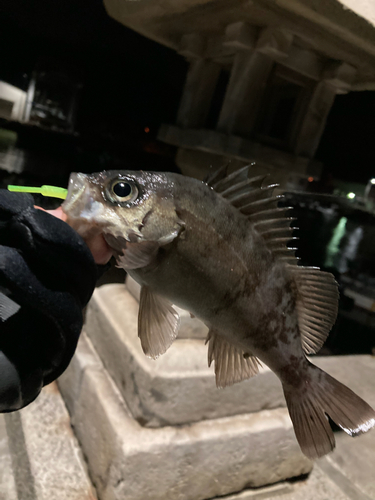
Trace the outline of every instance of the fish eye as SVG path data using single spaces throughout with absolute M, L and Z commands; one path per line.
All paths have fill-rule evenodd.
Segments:
M 138 194 L 138 188 L 134 183 L 124 179 L 116 179 L 111 185 L 109 191 L 108 189 L 108 193 L 110 200 L 114 203 L 131 203 L 137 198 Z
M 115 184 L 112 188 L 114 194 L 120 198 L 126 198 L 132 194 L 132 187 L 129 183 L 121 181 Z

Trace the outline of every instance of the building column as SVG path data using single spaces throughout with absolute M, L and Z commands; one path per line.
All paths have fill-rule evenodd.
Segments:
M 324 130 L 327 118 L 333 104 L 336 95 L 337 89 L 323 81 L 317 83 L 313 92 L 309 105 L 302 122 L 298 136 L 296 140 L 294 154 L 312 158 L 317 150 L 322 134 Z
M 34 99 L 36 80 L 36 76 L 35 72 L 33 72 L 31 78 L 28 88 L 26 96 L 26 100 L 25 104 L 24 111 L 23 121 L 27 123 L 30 119 L 33 101 Z
M 307 110 L 303 119 L 297 139 L 296 138 L 294 154 L 313 158 L 315 154 L 325 127 L 328 116 L 334 102 L 336 94 L 348 92 L 349 89 L 356 73 L 356 69 L 348 64 L 335 62 L 327 65 L 323 75 L 323 79 L 317 83 L 310 100 Z
M 236 23 L 227 27 L 225 45 L 239 48 L 235 55 L 228 87 L 218 122 L 218 130 L 230 134 L 245 136 L 250 136 L 253 130 L 267 81 L 275 61 L 283 60 L 287 57 L 292 43 L 292 35 L 280 29 L 266 28 L 262 30 L 258 36 L 254 36 L 254 29 L 242 23 Z
M 199 59 L 191 62 L 183 92 L 177 116 L 177 124 L 183 128 L 196 128 L 203 127 L 209 110 L 212 98 L 220 71 L 220 65 L 209 60 L 205 59 Z
M 268 77 L 273 65 L 273 61 L 263 54 L 256 52 L 251 53 L 240 51 L 235 56 L 228 87 L 218 121 L 217 129 L 222 132 L 232 135 L 240 135 L 249 136 L 252 132 L 263 93 L 265 89 Z

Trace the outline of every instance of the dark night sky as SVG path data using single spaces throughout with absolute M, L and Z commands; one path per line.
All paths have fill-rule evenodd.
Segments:
M 126 28 L 109 17 L 104 8 L 102 0 L 56 0 L 52 2 L 48 0 L 1 0 L 0 5 L 0 38 L 2 50 L 0 70 L 0 78 L 24 89 L 36 62 L 41 57 L 52 57 L 60 61 L 66 62 L 82 70 L 84 86 L 81 94 L 80 114 L 86 116 L 104 116 L 114 119 L 123 117 L 142 124 L 173 120 L 184 80 L 187 66 L 184 60 L 174 52 Z
M 375 176 L 375 92 L 351 92 L 347 94 L 337 96 L 327 121 L 327 125 L 315 158 L 324 162 L 326 171 L 330 171 L 334 176 L 343 180 L 367 183 L 368 179 Z
M 81 92 L 78 117 L 80 125 L 110 123 L 113 127 L 125 121 L 156 129 L 160 123 L 174 121 L 188 63 L 174 52 L 133 32 L 113 20 L 107 15 L 101 0 L 2 0 L 0 4 L 0 41 L 2 49 L 0 69 L 0 79 L 26 89 L 29 77 L 39 57 L 52 57 L 75 67 L 82 72 L 84 85 Z M 375 149 L 374 144 L 375 122 L 375 92 L 353 92 L 346 95 L 338 96 L 328 119 L 327 126 L 316 156 L 335 177 L 347 180 L 366 182 L 369 177 L 375 176 Z

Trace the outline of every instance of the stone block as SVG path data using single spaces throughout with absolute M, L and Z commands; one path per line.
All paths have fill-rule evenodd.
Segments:
M 86 329 L 98 353 L 135 419 L 148 427 L 185 424 L 202 420 L 218 418 L 286 406 L 279 379 L 265 366 L 257 377 L 223 389 L 216 389 L 213 369 L 207 366 L 207 347 L 202 339 L 177 339 L 167 352 L 155 361 L 146 357 L 141 348 L 137 330 L 138 303 L 122 284 L 112 284 L 97 289 L 88 308 Z M 372 371 L 367 365 L 374 366 L 373 358 L 364 356 L 351 356 L 349 357 L 315 357 L 311 360 L 364 397 L 370 394 L 369 403 L 375 407 L 375 393 L 363 383 L 363 374 L 365 369 Z M 353 367 L 347 371 L 347 362 Z M 367 380 L 373 380 L 369 372 Z M 76 396 L 67 396 L 74 400 Z
M 306 478 L 302 478 L 296 481 L 290 482 L 288 481 L 267 487 L 254 489 L 247 489 L 239 493 L 232 495 L 226 496 L 221 500 L 366 500 L 360 497 L 348 494 L 341 484 L 339 485 L 327 474 L 321 469 L 319 465 L 315 465 L 310 475 Z
M 6 430 L 5 418 L 4 415 L 0 415 L 0 499 L 5 500 L 19 500 L 18 498 L 14 475 L 13 472 L 11 456 L 9 448 L 7 431 Z
M 21 411 L 5 415 L 6 425 L 18 496 L 18 500 L 95 500 L 96 495 L 87 474 L 85 464 L 78 443 L 72 432 L 68 413 L 55 382 L 44 388 L 35 401 Z
M 292 45 L 293 39 L 293 34 L 285 30 L 268 27 L 262 30 L 258 38 L 256 45 L 256 50 L 264 54 L 273 59 L 277 60 L 286 58 Z
M 257 33 L 257 29 L 253 26 L 251 26 L 241 21 L 229 25 L 226 27 L 224 40 L 223 41 L 223 47 L 228 50 L 235 52 L 239 50 L 254 50 Z
M 218 36 L 212 36 L 207 38 L 207 41 L 205 54 L 205 58 L 210 59 L 215 62 L 219 64 L 223 67 L 229 69 L 233 62 L 234 56 L 236 49 L 229 45 L 229 46 L 224 45 L 225 37 L 223 34 Z
M 101 500 L 174 500 L 179 497 L 188 500 L 201 500 L 241 490 L 246 487 L 256 487 L 277 482 L 289 477 L 309 472 L 313 464 L 301 454 L 295 439 L 291 423 L 286 410 L 282 408 L 270 411 L 266 410 L 255 414 L 239 415 L 174 427 L 166 426 L 155 430 L 143 427 L 131 417 L 129 410 L 103 367 L 98 369 L 98 358 L 87 337 L 83 334 L 71 366 L 58 382 L 63 395 L 70 392 L 69 370 L 83 371 L 74 406 L 69 408 L 74 428 L 88 462 L 90 472 Z M 88 366 L 87 356 L 90 349 L 93 360 Z M 84 345 L 84 361 L 80 354 Z
M 347 63 L 338 61 L 331 61 L 326 65 L 323 76 L 324 81 L 329 84 L 336 88 L 338 93 L 344 93 L 349 91 L 357 73 L 357 69 L 353 66 Z
M 325 58 L 314 51 L 292 45 L 289 50 L 286 58 L 282 62 L 283 65 L 307 77 L 317 81 L 321 79 L 324 70 Z
M 181 37 L 180 45 L 179 48 L 178 53 L 183 56 L 190 60 L 202 57 L 204 53 L 206 44 L 205 38 L 201 34 L 195 33 L 186 34 Z
M 233 134 L 227 134 L 217 131 L 202 129 L 185 129 L 172 125 L 163 125 L 159 131 L 158 138 L 163 141 L 189 151 L 183 154 L 178 153 L 176 160 L 179 166 L 186 175 L 202 179 L 211 163 L 221 166 L 227 160 L 244 162 L 243 164 L 255 161 L 265 174 L 271 173 L 273 181 L 280 182 L 283 188 L 286 179 L 291 172 L 307 176 L 306 173 L 310 160 L 307 158 L 276 149 Z M 203 167 L 196 167 L 200 163 Z M 190 165 L 189 156 L 192 160 Z
M 343 431 L 335 433 L 337 444 L 335 451 L 320 461 L 322 469 L 331 476 L 347 491 L 351 493 L 351 497 L 360 500 L 369 500 L 375 498 L 375 478 L 374 474 L 375 454 L 375 430 L 351 439 Z M 347 385 L 374 408 L 375 408 L 375 390 L 374 386 L 375 362 L 375 356 L 354 356 L 323 357 L 313 360 L 320 367 L 328 372 Z
M 198 58 L 192 60 L 188 71 L 180 103 L 177 115 L 177 123 L 184 128 L 197 128 L 204 125 L 209 110 L 211 101 L 220 71 L 220 65 L 210 60 Z
M 137 330 L 138 303 L 122 284 L 104 286 L 96 290 L 87 311 L 86 330 L 105 366 L 121 393 L 134 417 L 144 425 L 153 426 L 186 424 L 204 419 L 210 419 L 280 407 L 285 405 L 280 383 L 275 375 L 267 368 L 262 369 L 260 374 L 254 378 L 224 389 L 216 389 L 213 367 L 208 368 L 207 349 L 203 339 L 177 339 L 166 353 L 155 361 L 147 358 L 142 351 Z

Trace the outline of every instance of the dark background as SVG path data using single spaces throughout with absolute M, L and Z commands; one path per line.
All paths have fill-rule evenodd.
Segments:
M 107 168 L 113 155 L 127 164 L 122 168 L 129 168 L 129 163 L 151 162 L 149 154 L 140 160 L 137 155 L 139 151 L 151 153 L 153 162 L 168 169 L 174 169 L 173 157 L 174 149 L 153 141 L 161 122 L 173 124 L 187 70 L 187 62 L 173 51 L 152 41 L 121 25 L 108 16 L 101 0 L 2 0 L 0 4 L 0 42 L 2 48 L 0 70 L 0 79 L 26 90 L 32 72 L 37 62 L 42 58 L 52 58 L 76 73 L 83 83 L 80 93 L 77 120 L 77 129 L 80 135 L 80 145 L 85 151 L 86 158 L 80 161 L 81 170 L 90 170 L 89 164 L 99 162 L 97 168 Z M 367 182 L 369 178 L 375 176 L 375 149 L 373 145 L 375 129 L 375 92 L 353 92 L 337 97 L 328 119 L 327 125 L 316 158 L 325 164 L 325 175 L 330 172 L 336 178 L 356 182 Z M 146 138 L 144 130 L 148 126 L 150 131 Z

